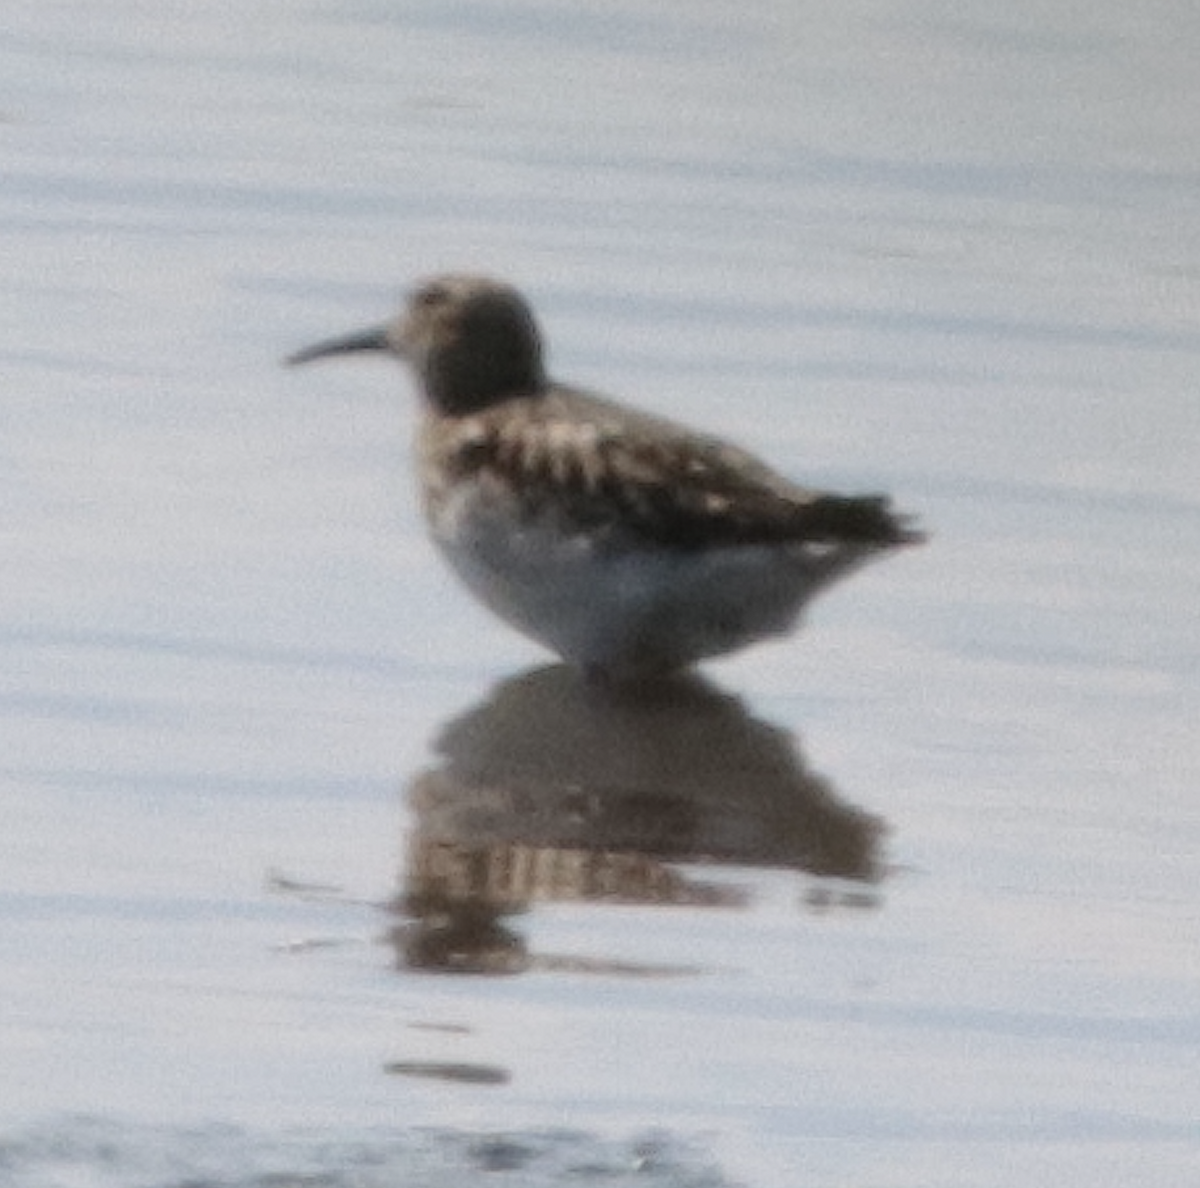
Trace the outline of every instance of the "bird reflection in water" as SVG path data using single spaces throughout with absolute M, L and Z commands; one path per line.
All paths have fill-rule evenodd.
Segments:
M 859 890 L 845 901 L 871 906 L 884 871 L 880 845 L 886 828 L 879 818 L 842 801 L 823 778 L 807 769 L 790 733 L 750 717 L 740 701 L 695 675 L 630 689 L 588 683 L 563 665 L 528 672 L 498 685 L 486 701 L 447 725 L 437 743 L 440 765 L 417 776 L 408 789 L 412 823 L 402 890 L 392 906 L 399 919 L 390 935 L 401 967 L 464 973 L 515 973 L 536 966 L 646 976 L 690 972 L 680 967 L 532 956 L 512 919 L 538 901 L 740 907 L 748 902 L 747 886 L 719 874 L 719 867 L 783 869 L 852 882 Z M 810 900 L 815 904 L 831 899 L 827 887 Z

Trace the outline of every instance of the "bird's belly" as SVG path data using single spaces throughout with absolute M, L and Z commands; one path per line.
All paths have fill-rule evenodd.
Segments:
M 631 677 L 675 670 L 793 628 L 805 604 L 817 591 L 860 562 L 870 550 L 760 544 L 685 550 L 642 544 L 596 533 L 565 531 L 556 519 L 517 520 L 460 508 L 458 515 L 430 517 L 433 539 L 453 569 L 478 598 L 496 614 L 575 665 L 617 677 Z

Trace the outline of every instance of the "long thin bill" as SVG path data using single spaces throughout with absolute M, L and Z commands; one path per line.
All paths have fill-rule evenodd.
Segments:
M 332 339 L 323 341 L 290 354 L 284 361 L 289 366 L 299 365 L 321 358 L 345 354 L 387 351 L 391 348 L 385 327 L 381 326 Z

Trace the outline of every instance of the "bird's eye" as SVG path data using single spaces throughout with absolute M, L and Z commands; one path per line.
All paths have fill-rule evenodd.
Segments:
M 414 294 L 414 304 L 425 309 L 431 309 L 445 302 L 447 295 L 446 290 L 440 285 L 434 284 L 423 287 Z

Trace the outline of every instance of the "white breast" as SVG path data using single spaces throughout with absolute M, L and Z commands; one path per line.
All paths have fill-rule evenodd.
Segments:
M 794 628 L 805 605 L 818 591 L 864 562 L 875 550 L 865 545 L 843 546 L 761 544 L 693 550 L 648 547 L 616 537 L 567 532 L 554 515 L 519 520 L 510 504 L 481 496 L 479 489 L 469 485 L 448 495 L 430 519 L 431 536 L 453 569 L 484 604 L 513 626 L 577 666 L 621 677 L 678 669 Z

